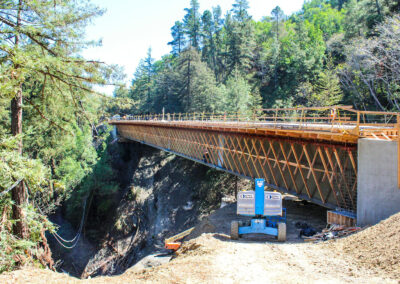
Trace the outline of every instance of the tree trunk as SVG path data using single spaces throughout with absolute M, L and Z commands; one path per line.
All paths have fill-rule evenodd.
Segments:
M 374 1 L 376 2 L 376 6 L 378 15 L 381 17 L 382 17 L 382 15 L 380 5 L 378 1 L 379 0 Z
M 23 182 L 22 182 L 12 190 L 12 199 L 14 202 L 12 209 L 13 213 L 13 218 L 16 222 L 13 227 L 13 231 L 15 235 L 23 239 L 28 236 L 28 231 L 24 219 L 25 219 L 24 214 L 22 208 L 26 201 L 26 195 L 25 188 Z M 22 134 L 22 92 L 21 87 L 17 92 L 16 96 L 12 99 L 11 104 L 11 129 L 14 136 Z M 22 155 L 22 139 L 20 139 L 18 143 L 18 154 Z
M 12 208 L 13 214 L 13 218 L 16 222 L 13 226 L 13 230 L 14 234 L 22 239 L 28 238 L 28 232 L 26 224 L 24 221 L 25 217 L 22 208 L 26 201 L 26 194 L 24 184 L 22 181 L 20 184 L 15 187 L 12 191 L 12 196 L 13 204 Z M 11 102 L 11 127 L 12 135 L 16 136 L 17 135 L 22 134 L 22 101 L 23 97 L 22 90 L 22 85 L 20 85 L 15 96 Z M 21 20 L 22 0 L 19 0 L 18 4 L 17 21 L 16 26 L 19 27 Z M 22 156 L 22 138 L 19 139 L 17 153 Z M 19 37 L 18 32 L 15 36 L 15 47 L 17 50 L 19 43 Z M 19 69 L 19 65 L 17 64 L 14 66 L 16 71 Z M 18 80 L 18 70 L 17 72 L 14 79 Z

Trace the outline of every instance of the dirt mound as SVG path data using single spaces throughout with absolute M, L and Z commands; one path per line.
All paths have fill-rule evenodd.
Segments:
M 0 274 L 0 283 L 15 284 L 38 283 L 50 283 L 61 284 L 65 283 L 72 284 L 77 284 L 80 282 L 78 279 L 71 277 L 66 274 L 54 272 L 47 269 L 42 269 L 31 267 L 25 267 L 22 269 L 11 272 Z
M 346 238 L 340 239 L 327 245 L 336 250 L 347 254 L 357 261 L 361 265 L 374 270 L 380 270 L 397 278 L 400 279 L 400 213 L 398 213 L 381 222 L 358 233 L 350 236 Z
M 210 218 L 204 218 L 199 224 L 195 226 L 194 230 L 185 238 L 186 242 L 188 240 L 194 239 L 205 233 L 214 233 L 216 229 L 216 228 L 213 223 L 208 219 Z

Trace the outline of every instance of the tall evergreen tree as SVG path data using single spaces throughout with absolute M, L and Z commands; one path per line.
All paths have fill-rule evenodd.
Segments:
M 171 34 L 173 38 L 172 42 L 167 43 L 172 46 L 172 54 L 177 55 L 181 53 L 181 52 L 184 48 L 186 43 L 185 34 L 184 28 L 182 23 L 180 21 L 176 21 L 174 25 L 171 29 Z
M 250 69 L 255 45 L 254 36 L 254 29 L 251 21 L 251 17 L 247 14 L 248 2 L 245 0 L 236 0 L 232 12 L 233 14 L 228 13 L 225 20 L 226 41 L 227 49 L 226 58 L 227 56 L 227 77 L 235 70 L 239 70 L 244 76 Z
M 199 50 L 200 48 L 201 25 L 201 19 L 199 9 L 200 8 L 199 4 L 197 0 L 191 0 L 190 4 L 191 8 L 186 8 L 185 10 L 187 13 L 184 18 L 183 23 L 184 21 L 184 27 L 185 31 L 188 36 L 191 46 Z
M 217 81 L 220 82 L 222 77 L 224 66 L 225 68 L 223 61 L 224 56 L 223 43 L 223 27 L 224 21 L 222 17 L 222 12 L 220 6 L 216 6 L 218 7 L 213 7 L 212 12 L 213 18 L 214 36 L 213 34 L 215 50 L 214 52 L 215 62 L 213 68 L 215 75 Z
M 215 70 L 216 61 L 215 54 L 216 49 L 215 46 L 215 41 L 214 36 L 215 30 L 214 23 L 212 19 L 212 14 L 209 10 L 205 10 L 202 16 L 202 32 L 203 40 L 202 57 L 203 61 L 207 62 L 209 66 Z
M 194 47 L 189 47 L 184 51 L 182 52 L 177 62 L 177 71 L 179 74 L 179 81 L 180 83 L 178 95 L 183 107 L 192 105 L 193 87 L 193 81 L 195 74 L 195 62 L 200 62 L 200 55 Z
M 133 82 L 132 80 L 131 98 L 139 104 L 139 108 L 144 112 L 148 112 L 152 111 L 153 106 L 153 99 L 152 95 L 153 91 L 153 78 L 155 70 L 154 69 L 154 60 L 151 55 L 151 48 L 149 48 L 147 52 L 146 58 L 142 59 L 139 64 L 135 72 Z
M 86 61 L 77 55 L 80 50 L 89 44 L 82 40 L 84 36 L 84 27 L 94 17 L 102 14 L 101 10 L 89 4 L 70 0 L 59 1 L 10 0 L 0 2 L 0 27 L 2 31 L 0 35 L 1 41 L 0 50 L 1 74 L 4 79 L 1 89 L 2 95 L 7 97 L 11 104 L 11 134 L 21 137 L 22 131 L 22 116 L 24 103 L 32 106 L 43 119 L 51 120 L 52 118 L 45 117 L 40 107 L 33 102 L 28 96 L 34 86 L 41 85 L 42 91 L 52 87 L 53 92 L 43 92 L 42 94 L 51 97 L 63 96 L 65 100 L 82 101 L 86 92 L 91 92 L 89 84 L 104 82 L 99 72 L 100 64 L 92 61 Z M 13 217 L 16 222 L 14 228 L 15 234 L 22 238 L 26 238 L 28 234 L 22 209 L 27 199 L 22 183 L 12 191 L 13 207 Z M 17 152 L 21 155 L 23 151 L 22 139 L 20 138 Z M 61 93 L 56 86 L 62 86 L 65 91 Z M 53 121 L 54 125 L 62 126 Z

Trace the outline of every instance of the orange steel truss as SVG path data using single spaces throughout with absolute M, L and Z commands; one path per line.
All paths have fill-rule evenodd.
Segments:
M 330 208 L 340 208 L 347 211 L 356 212 L 357 200 L 357 142 L 360 137 L 369 137 L 388 140 L 398 139 L 399 120 L 398 113 L 363 112 L 355 111 L 348 107 L 333 107 L 329 108 L 303 108 L 260 110 L 251 115 L 207 114 L 167 114 L 120 117 L 115 117 L 109 122 L 116 126 L 120 135 L 124 138 L 140 142 L 193 160 L 215 168 L 248 178 L 264 178 L 270 188 L 293 194 L 299 197 Z M 367 116 L 385 116 L 380 121 L 375 121 Z M 270 111 L 273 116 L 267 116 Z
M 304 199 L 332 208 L 338 207 L 351 211 L 356 210 L 356 179 L 357 171 L 355 159 L 356 153 L 356 146 L 344 146 L 332 144 L 308 143 L 299 140 L 285 139 L 279 139 L 254 135 L 250 135 L 227 133 L 219 133 L 214 131 L 183 129 L 138 125 L 118 125 L 118 131 L 122 137 L 144 143 L 215 167 L 236 174 L 250 178 L 263 177 L 271 188 L 294 194 Z

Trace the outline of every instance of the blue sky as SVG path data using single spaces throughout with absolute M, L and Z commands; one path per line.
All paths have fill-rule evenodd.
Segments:
M 182 20 L 185 14 L 184 8 L 190 7 L 190 0 L 92 0 L 91 2 L 107 10 L 106 14 L 96 19 L 87 29 L 87 38 L 97 40 L 102 38 L 102 46 L 88 49 L 84 51 L 83 55 L 89 59 L 95 59 L 103 61 L 109 64 L 117 64 L 123 66 L 124 70 L 127 75 L 127 81 L 131 80 L 134 72 L 141 58 L 145 58 L 148 47 L 152 47 L 152 57 L 156 59 L 160 59 L 162 55 L 169 53 L 171 49 L 167 44 L 171 39 L 170 29 L 176 20 Z M 249 0 L 250 7 L 249 12 L 253 19 L 259 20 L 264 16 L 270 15 L 272 9 L 279 4 L 287 16 L 301 9 L 304 0 Z M 201 12 L 215 6 L 220 5 L 224 15 L 226 11 L 231 9 L 234 0 L 199 0 Z M 104 91 L 108 93 L 112 92 L 112 87 Z

